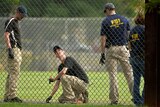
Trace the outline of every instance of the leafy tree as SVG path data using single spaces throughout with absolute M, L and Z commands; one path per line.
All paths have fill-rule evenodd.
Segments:
M 159 86 L 158 79 L 159 81 L 158 76 L 159 68 L 158 64 L 159 60 L 157 60 L 159 54 L 157 50 L 159 50 L 158 42 L 159 34 L 160 34 L 158 20 L 159 22 L 160 16 L 160 1 L 158 0 L 146 0 L 146 4 L 145 8 L 146 12 L 145 17 L 146 17 L 145 26 L 145 39 L 146 37 L 145 45 L 146 43 L 145 50 L 145 69 L 146 69 L 145 72 L 145 104 L 146 106 L 157 107 L 155 106 L 159 107 L 160 104 L 159 101 L 158 97 L 159 93 L 158 88 Z M 153 87 L 150 87 L 151 86 Z
M 160 1 L 158 0 L 151 0 L 147 3 L 146 4 L 146 12 L 149 11 L 147 12 L 152 12 L 154 9 L 159 7 L 160 9 Z M 160 14 L 160 10 L 157 10 L 158 14 Z
M 128 17 L 132 17 L 135 16 L 136 12 L 137 9 L 138 11 L 140 6 L 141 7 L 143 3 L 144 5 L 144 0 L 1 0 L 0 5 L 0 15 L 3 16 L 7 16 L 11 13 L 12 13 L 16 5 L 21 4 L 25 5 L 27 7 L 29 16 L 32 17 L 102 17 L 104 16 L 103 12 L 103 8 L 106 2 L 113 2 L 116 6 L 116 10 L 118 14 L 120 14 L 124 15 Z
M 0 16 L 8 16 L 14 13 L 14 11 L 15 7 L 19 4 L 20 0 L 0 0 Z

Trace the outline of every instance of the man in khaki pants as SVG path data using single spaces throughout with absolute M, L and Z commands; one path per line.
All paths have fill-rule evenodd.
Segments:
M 6 79 L 6 82 L 4 98 L 4 102 L 22 102 L 22 100 L 21 99 L 17 97 L 16 93 L 17 89 L 17 82 L 19 77 L 20 67 L 22 60 L 21 51 L 22 47 L 21 42 L 21 37 L 19 28 L 18 23 L 21 20 L 27 15 L 27 9 L 23 6 L 18 6 L 16 10 L 15 16 L 9 19 L 5 22 L 5 33 L 4 33 L 6 45 L 7 45 L 8 59 L 8 71 L 7 69 L 8 75 Z
M 63 91 L 62 95 L 58 99 L 60 103 L 76 103 L 74 104 L 81 103 L 87 103 L 88 101 L 88 94 L 87 87 L 89 82 L 88 77 L 84 70 L 82 68 L 77 62 L 74 58 L 66 56 L 64 51 L 59 46 L 55 46 L 53 49 L 54 52 L 56 56 L 61 62 L 61 63 L 58 68 L 58 75 L 54 78 L 50 77 L 49 82 L 53 82 L 56 81 L 56 82 L 53 89 L 51 94 L 46 100 L 47 104 L 51 100 L 54 94 L 55 94 L 59 87 L 60 82 L 61 82 Z
M 120 63 L 123 70 L 124 75 L 127 81 L 130 93 L 133 95 L 132 91 L 133 89 L 133 73 L 131 65 L 129 61 L 130 54 L 129 51 L 126 47 L 128 41 L 127 41 L 129 34 L 130 28 L 128 20 L 123 16 L 116 14 L 115 7 L 113 3 L 106 3 L 104 7 L 104 12 L 106 16 L 102 22 L 101 27 L 101 56 L 100 63 L 103 64 L 106 64 L 108 71 L 110 82 L 110 89 L 109 98 L 111 102 L 112 105 L 117 105 L 119 100 L 118 86 L 117 75 L 117 71 L 118 63 Z M 105 63 L 105 53 L 106 53 L 107 58 Z M 106 48 L 106 52 L 105 52 L 105 48 Z

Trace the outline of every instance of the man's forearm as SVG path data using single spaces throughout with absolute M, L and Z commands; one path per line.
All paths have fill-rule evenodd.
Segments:
M 105 36 L 101 36 L 101 53 L 105 53 L 105 50 L 106 38 Z
M 52 91 L 50 96 L 55 96 L 53 95 L 57 92 L 58 88 L 56 87 L 54 87 Z
M 55 92 L 56 93 L 59 88 L 60 80 L 57 80 L 56 84 L 55 84 L 50 96 L 54 96 Z
M 9 32 L 5 32 L 4 34 L 5 38 L 5 43 L 6 41 L 7 48 L 11 48 L 10 40 L 9 37 L 10 33 Z

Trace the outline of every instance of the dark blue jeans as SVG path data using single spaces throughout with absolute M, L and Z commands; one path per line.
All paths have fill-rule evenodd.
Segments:
M 135 105 L 140 105 L 144 104 L 144 89 L 143 87 L 142 96 L 140 93 L 140 85 L 141 77 L 145 78 L 144 77 L 144 59 L 138 56 L 133 56 L 135 57 L 131 57 L 131 63 L 133 70 L 134 79 L 133 94 L 133 100 Z

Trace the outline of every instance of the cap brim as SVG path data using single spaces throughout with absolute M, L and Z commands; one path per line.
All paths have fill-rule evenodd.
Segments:
M 23 14 L 24 18 L 25 17 L 29 16 L 27 14 Z
M 24 13 L 22 13 L 20 14 L 24 17 L 27 17 L 28 15 Z

